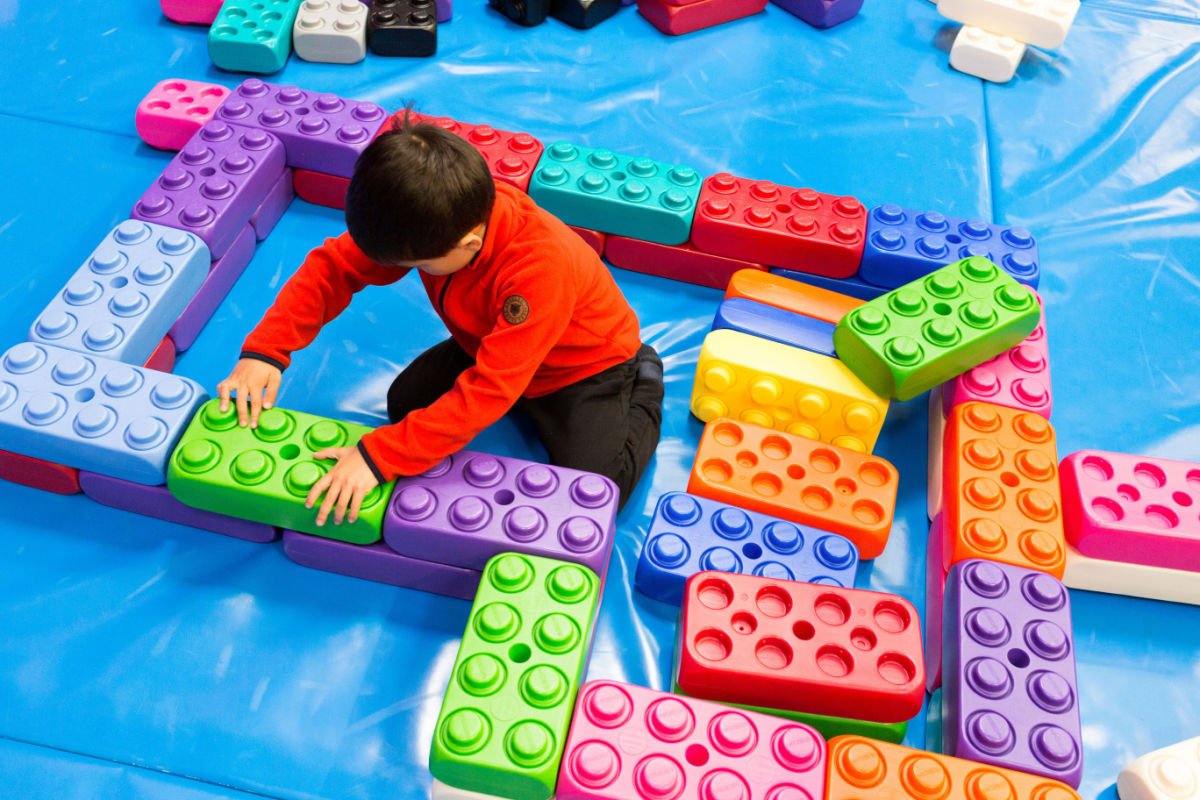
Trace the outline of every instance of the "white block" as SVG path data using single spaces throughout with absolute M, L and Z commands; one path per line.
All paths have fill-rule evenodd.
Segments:
M 938 11 L 950 19 L 1042 48 L 1056 48 L 1062 44 L 1080 6 L 1079 0 L 938 0 Z
M 943 413 L 942 389 L 939 385 L 931 391 L 929 397 L 927 452 L 928 456 L 927 479 L 927 514 L 931 522 L 941 509 L 943 480 L 943 447 L 946 419 Z
M 328 63 L 355 63 L 365 58 L 368 7 L 358 0 L 305 0 L 298 11 L 293 30 L 293 47 L 299 57 L 308 61 Z
M 1098 559 L 1083 555 L 1067 542 L 1066 565 L 1063 583 L 1070 588 L 1200 606 L 1200 573 L 1187 571 Z M 1170 795 L 1154 795 L 1154 797 L 1174 797 Z M 1187 797 L 1200 798 L 1199 793 Z M 1122 800 L 1128 800 L 1122 793 Z
M 1193 800 L 1200 797 L 1200 736 L 1151 752 L 1136 759 L 1123 769 L 1118 776 L 1117 784 L 1120 800 Z
M 991 82 L 1002 83 L 1008 82 L 1014 77 L 1016 69 L 1026 51 L 1026 45 L 1008 36 L 1003 36 L 969 25 L 964 25 L 957 34 L 950 52 L 950 65 L 956 70 Z
M 434 779 L 432 785 L 430 800 L 506 800 L 498 796 L 464 790 L 453 787 Z

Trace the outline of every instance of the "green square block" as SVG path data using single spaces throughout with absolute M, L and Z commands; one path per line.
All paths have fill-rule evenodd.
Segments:
M 269 74 L 277 72 L 285 65 L 292 49 L 292 33 L 298 10 L 303 0 L 224 0 L 209 32 L 208 47 L 211 60 L 219 68 L 230 71 Z
M 691 167 L 620 155 L 604 149 L 594 149 L 558 141 L 544 151 L 531 179 L 528 194 L 543 208 L 569 224 L 632 238 L 669 245 L 685 244 L 688 240 L 702 182 L 698 173 Z
M 199 409 L 170 458 L 166 481 L 171 494 L 188 506 L 357 544 L 369 544 L 380 540 L 382 522 L 395 482 L 376 487 L 368 494 L 354 523 L 334 524 L 331 517 L 322 528 L 316 525 L 317 507 L 306 509 L 303 504 L 311 487 L 335 464 L 332 460 L 313 461 L 310 454 L 329 447 L 353 446 L 372 428 L 274 407 L 262 412 L 257 428 L 239 427 L 233 404 L 222 414 L 219 399 L 211 399 Z
M 430 769 L 434 777 L 452 787 L 517 800 L 545 800 L 552 797 L 576 696 L 586 664 L 598 600 L 599 579 L 592 571 L 579 565 L 535 556 L 505 553 L 493 557 L 485 568 L 438 719 L 430 755 Z
M 839 358 L 868 386 L 880 395 L 905 401 L 951 379 L 1019 344 L 1033 331 L 1039 321 L 1039 307 L 1033 294 L 986 258 L 971 257 L 949 265 L 879 297 L 849 312 L 835 327 L 834 344 Z

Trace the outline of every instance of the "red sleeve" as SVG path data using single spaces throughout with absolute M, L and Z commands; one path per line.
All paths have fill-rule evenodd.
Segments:
M 452 389 L 426 408 L 415 410 L 397 423 L 379 428 L 362 438 L 362 446 L 379 475 L 388 480 L 421 473 L 469 443 L 471 439 L 510 410 L 524 392 L 547 355 L 566 330 L 575 306 L 576 288 L 563 273 L 542 261 L 512 268 L 495 292 L 502 305 L 496 309 L 493 329 L 481 339 L 474 366 L 461 373 Z
M 275 301 L 243 343 L 243 356 L 258 356 L 285 370 L 290 363 L 291 353 L 304 348 L 313 341 L 323 326 L 336 317 L 346 308 L 354 294 L 367 285 L 383 285 L 397 281 L 409 272 L 407 268 L 386 267 L 368 258 L 354 243 L 347 232 L 334 239 L 329 239 L 309 253 L 305 260 L 280 291 Z

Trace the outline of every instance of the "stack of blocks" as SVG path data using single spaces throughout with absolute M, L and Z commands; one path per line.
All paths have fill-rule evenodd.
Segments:
M 1047 49 L 1057 48 L 1063 43 L 1080 7 L 1080 0 L 937 0 L 939 12 L 948 18 L 963 24 L 956 37 L 950 51 L 950 63 L 953 68 L 988 81 L 1003 83 L 1012 79 L 1029 45 Z

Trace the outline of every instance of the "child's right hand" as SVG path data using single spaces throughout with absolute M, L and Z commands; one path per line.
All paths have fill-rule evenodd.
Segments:
M 223 413 L 228 410 L 232 393 L 236 394 L 235 402 L 240 426 L 255 428 L 262 410 L 269 409 L 274 405 L 281 380 L 281 370 L 272 365 L 257 359 L 241 358 L 229 377 L 219 383 L 217 387 L 220 402 L 220 409 Z

